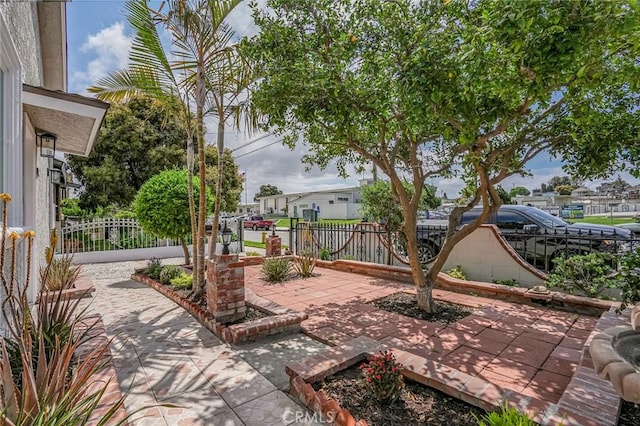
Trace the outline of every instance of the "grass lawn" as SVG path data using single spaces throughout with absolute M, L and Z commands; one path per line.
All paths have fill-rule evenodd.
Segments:
M 266 249 L 266 244 L 265 244 L 258 242 L 248 241 L 244 241 L 243 245 L 246 247 L 259 248 Z M 284 245 L 284 243 L 281 247 L 284 249 L 288 248 L 288 245 Z
M 634 222 L 633 216 L 627 217 L 617 217 L 615 216 L 612 218 L 608 216 L 588 216 L 582 219 L 566 219 L 571 222 L 582 223 L 598 224 L 605 225 L 614 225 L 632 222 Z

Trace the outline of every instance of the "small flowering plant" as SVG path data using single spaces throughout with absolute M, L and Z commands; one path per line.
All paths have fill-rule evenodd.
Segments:
M 381 351 L 379 355 L 374 357 L 367 363 L 362 364 L 360 368 L 364 374 L 365 384 L 371 395 L 381 402 L 391 403 L 398 398 L 404 385 L 402 373 L 403 365 L 396 361 L 395 357 L 391 351 Z

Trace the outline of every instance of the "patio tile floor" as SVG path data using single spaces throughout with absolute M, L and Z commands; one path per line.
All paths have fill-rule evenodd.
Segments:
M 310 318 L 301 324 L 306 334 L 327 344 L 336 345 L 363 335 L 396 348 L 437 361 L 471 375 L 481 377 L 494 384 L 552 403 L 557 403 L 577 366 L 586 340 L 597 322 L 596 318 L 534 306 L 526 306 L 497 300 L 434 289 L 434 298 L 440 301 L 464 305 L 474 309 L 472 314 L 449 326 L 417 320 L 381 310 L 368 303 L 399 291 L 416 293 L 412 285 L 345 272 L 316 268 L 317 277 L 307 280 L 291 281 L 280 284 L 267 284 L 260 278 L 259 266 L 253 266 L 247 276 L 246 284 L 253 292 L 290 308 L 306 310 Z

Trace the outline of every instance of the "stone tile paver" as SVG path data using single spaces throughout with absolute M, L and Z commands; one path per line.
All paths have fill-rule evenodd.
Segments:
M 89 305 L 89 309 L 101 313 L 108 334 L 113 338 L 113 362 L 123 391 L 128 393 L 125 404 L 128 413 L 133 413 L 130 423 L 136 426 L 155 425 L 288 425 L 308 412 L 291 400 L 241 357 L 234 349 L 223 343 L 190 315 L 171 301 L 145 285 L 129 280 L 134 268 L 144 266 L 144 262 L 121 262 L 84 265 L 83 270 L 92 278 L 96 291 L 94 297 L 83 302 Z M 280 360 L 281 368 L 284 375 L 284 361 Z M 284 416 L 288 411 L 300 414 Z
M 399 291 L 415 293 L 413 285 L 316 267 L 319 276 L 309 280 L 291 281 L 276 285 L 266 285 L 259 275 L 259 265 L 247 268 L 247 285 L 257 294 L 294 309 L 305 309 L 310 318 L 302 323 L 303 331 L 314 338 L 331 345 L 339 345 L 354 337 L 366 336 L 386 344 L 444 364 L 468 374 L 480 376 L 497 385 L 556 403 L 580 361 L 585 342 L 597 322 L 596 318 L 535 306 L 529 306 L 437 289 L 433 291 L 435 299 L 471 307 L 474 311 L 471 315 L 449 326 L 411 319 L 378 309 L 367 303 Z

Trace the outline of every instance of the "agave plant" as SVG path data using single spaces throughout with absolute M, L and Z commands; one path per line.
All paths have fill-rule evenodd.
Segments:
M 7 237 L 7 205 L 12 199 L 6 194 L 0 194 L 2 205 L 2 235 L 0 241 L 0 284 L 5 295 L 2 305 L 2 317 L 9 331 L 9 337 L 0 337 L 0 424 L 12 425 L 84 425 L 90 421 L 99 425 L 124 423 L 127 418 L 116 421 L 115 417 L 125 401 L 123 396 L 98 417 L 97 410 L 110 381 L 100 381 L 94 378 L 109 359 L 109 342 L 102 341 L 89 347 L 82 347 L 96 336 L 97 320 L 88 316 L 86 308 L 80 309 L 78 300 L 64 299 L 60 291 L 39 293 L 37 307 L 33 313 L 27 296 L 31 278 L 30 273 L 34 232 L 29 230 L 21 235 L 14 231 Z M 26 273 L 23 279 L 17 272 L 17 246 L 19 238 L 25 238 L 27 247 L 25 265 Z M 47 266 L 42 270 L 46 279 L 50 270 L 57 236 L 53 232 L 50 240 L 53 245 L 46 250 Z M 5 256 L 9 237 L 9 257 Z M 8 264 L 8 274 L 5 268 Z
M 79 276 L 81 271 L 81 266 L 73 264 L 73 256 L 67 255 L 60 258 L 53 258 L 51 262 L 45 267 L 40 269 L 40 277 L 43 287 L 47 290 L 52 291 L 69 289 L 73 287 Z

